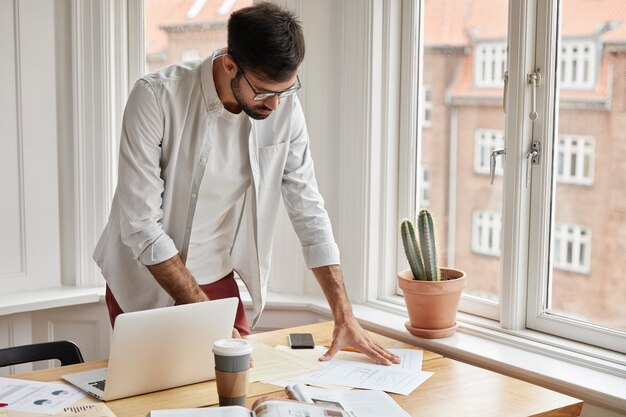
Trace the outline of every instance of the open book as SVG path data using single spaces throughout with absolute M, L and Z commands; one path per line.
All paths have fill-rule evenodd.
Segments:
M 316 417 L 351 417 L 351 415 L 345 411 L 331 406 L 324 406 L 284 400 L 267 400 L 261 402 L 252 410 L 238 406 L 232 406 L 208 408 L 173 409 L 167 410 L 154 410 L 148 413 L 147 417 L 293 417 L 297 416 Z
M 410 417 L 410 415 L 395 402 L 393 398 L 383 391 L 367 390 L 334 390 L 321 388 L 299 384 L 294 384 L 286 386 L 285 390 L 289 397 L 295 400 L 310 403 L 314 403 L 320 405 L 330 405 L 346 411 L 352 417 Z

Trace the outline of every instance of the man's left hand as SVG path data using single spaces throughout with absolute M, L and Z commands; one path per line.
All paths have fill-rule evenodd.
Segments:
M 367 333 L 366 333 L 353 316 L 339 323 L 335 322 L 332 344 L 330 348 L 320 359 L 320 361 L 327 361 L 333 358 L 336 353 L 343 348 L 353 348 L 366 355 L 373 360 L 384 365 L 400 364 L 400 357 L 383 348 L 373 341 Z

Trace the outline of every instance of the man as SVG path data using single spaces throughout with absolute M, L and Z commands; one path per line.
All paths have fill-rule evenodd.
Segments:
M 345 293 L 339 261 L 339 253 L 315 178 L 303 113 L 295 92 L 301 87 L 297 73 L 304 56 L 304 37 L 299 23 L 291 13 L 271 3 L 263 3 L 234 12 L 228 22 L 228 49 L 216 52 L 205 60 L 167 67 L 138 81 L 129 96 L 123 120 L 120 148 L 119 179 L 108 223 L 94 252 L 94 257 L 107 281 L 106 298 L 112 324 L 121 312 L 228 297 L 240 297 L 233 271 L 237 271 L 248 288 L 254 304 L 254 325 L 263 308 L 270 266 L 271 246 L 279 201 L 283 197 L 292 223 L 301 243 L 305 260 L 319 282 L 331 307 L 335 323 L 332 346 L 321 360 L 330 359 L 341 347 L 352 346 L 384 365 L 399 361 L 398 357 L 376 345 L 355 320 Z M 250 328 L 240 299 L 233 336 L 250 334 Z

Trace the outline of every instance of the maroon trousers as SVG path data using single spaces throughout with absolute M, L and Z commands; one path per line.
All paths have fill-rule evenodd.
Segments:
M 213 300 L 232 297 L 236 297 L 239 299 L 234 326 L 239 332 L 243 336 L 252 334 L 251 332 L 244 308 L 233 272 L 232 272 L 225 277 L 211 284 L 200 285 L 200 287 L 210 300 Z M 123 313 L 107 284 L 106 289 L 105 298 L 109 312 L 109 315 L 112 327 L 114 327 L 116 317 Z

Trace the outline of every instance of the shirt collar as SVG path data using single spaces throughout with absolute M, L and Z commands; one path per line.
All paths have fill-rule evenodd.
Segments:
M 218 57 L 223 54 L 224 48 L 220 48 L 204 60 L 201 67 L 201 83 L 204 101 L 208 112 L 221 114 L 225 110 L 223 105 L 218 96 L 213 75 L 213 61 Z

